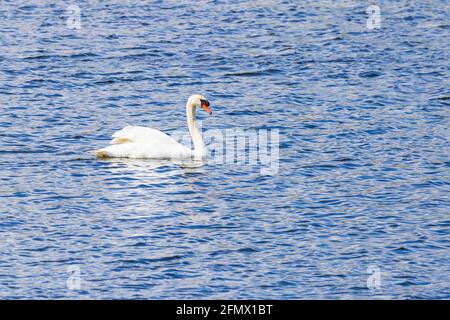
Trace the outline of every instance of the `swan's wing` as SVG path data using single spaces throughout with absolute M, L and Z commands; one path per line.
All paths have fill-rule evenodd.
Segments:
M 169 144 L 177 143 L 173 138 L 162 132 L 158 130 L 150 128 L 138 126 L 128 126 L 118 131 L 111 136 L 115 139 L 110 140 L 110 144 L 120 144 L 130 142 L 145 142 L 150 143 L 153 141 L 158 141 L 162 143 Z

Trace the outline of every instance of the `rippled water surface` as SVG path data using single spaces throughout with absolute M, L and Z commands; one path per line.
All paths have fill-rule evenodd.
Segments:
M 0 298 L 182 298 L 359 299 L 450 298 L 449 137 L 449 74 L 449 1 L 376 1 L 382 11 L 380 29 L 367 29 L 367 2 L 363 1 L 158 1 L 76 1 L 81 11 L 81 29 L 68 28 L 67 1 L 1 1 L 0 18 L 0 135 L 0 239 Z M 96 160 L 88 151 L 107 145 L 112 133 L 128 124 L 154 127 L 169 133 L 186 129 L 184 105 L 189 94 L 202 93 L 210 100 L 214 116 L 199 115 L 205 129 L 279 129 L 279 172 L 273 176 L 263 175 L 258 165 L 156 161 Z

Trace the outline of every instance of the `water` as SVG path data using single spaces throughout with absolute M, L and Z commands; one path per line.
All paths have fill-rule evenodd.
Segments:
M 266 1 L 153 1 L 146 4 L 136 1 L 76 1 L 81 10 L 80 29 L 72 29 L 64 1 L 2 1 L 0 24 L 0 69 L 1 135 L 0 298 L 137 298 L 160 299 L 168 298 L 373 299 L 450 298 L 449 137 L 449 6 L 447 1 L 376 1 L 381 10 L 381 28 L 367 29 L 367 1 Z M 149 161 L 102 161 L 94 159 L 88 151 L 106 145 L 112 133 L 128 124 L 156 127 L 169 133 L 185 129 L 184 105 L 189 94 L 202 93 L 210 100 L 214 116 L 199 115 L 205 129 L 279 129 L 279 172 L 272 176 L 262 175 L 258 165 L 206 163 L 202 165 Z

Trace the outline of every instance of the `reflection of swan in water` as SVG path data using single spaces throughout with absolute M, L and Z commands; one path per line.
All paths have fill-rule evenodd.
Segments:
M 178 175 L 197 173 L 203 172 L 202 167 L 204 166 L 205 162 L 201 160 L 187 159 L 173 159 L 169 160 L 165 159 L 137 159 L 115 158 L 105 158 L 104 161 L 110 163 L 109 170 L 113 173 L 117 173 L 126 172 L 131 177 L 148 181 L 147 179 L 152 179 L 155 183 L 154 179 L 158 180 Z
M 113 201 L 115 210 L 111 210 L 110 219 L 125 220 L 150 219 L 153 224 L 160 217 L 172 216 L 191 212 L 196 197 L 205 198 L 202 185 L 208 173 L 204 162 L 191 159 L 160 160 L 156 159 L 125 159 L 110 158 L 95 162 L 96 172 L 93 176 L 97 184 L 103 188 L 97 188 L 104 198 Z M 213 201 L 206 201 L 206 206 L 213 207 Z M 105 202 L 105 206 L 109 208 L 109 203 Z
M 203 142 L 201 134 L 196 126 L 195 113 L 196 107 L 200 106 L 211 115 L 212 113 L 208 102 L 203 95 L 194 95 L 188 98 L 186 106 L 186 112 L 188 127 L 194 146 L 194 151 L 180 144 L 176 140 L 164 133 L 155 129 L 136 126 L 128 126 L 121 130 L 114 133 L 110 146 L 94 151 L 95 155 L 100 158 L 120 158 L 143 159 L 186 159 L 190 158 L 201 159 L 206 155 L 206 149 Z

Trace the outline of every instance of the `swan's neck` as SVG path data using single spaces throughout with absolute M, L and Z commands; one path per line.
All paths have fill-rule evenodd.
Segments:
M 188 102 L 186 106 L 187 121 L 189 130 L 194 146 L 194 154 L 195 158 L 202 158 L 206 153 L 206 149 L 203 142 L 202 136 L 198 128 L 197 128 L 195 116 L 195 106 Z

